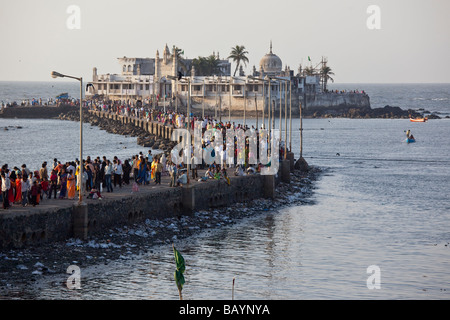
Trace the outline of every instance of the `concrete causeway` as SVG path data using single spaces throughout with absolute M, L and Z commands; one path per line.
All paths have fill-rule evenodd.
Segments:
M 0 248 L 17 248 L 54 241 L 61 241 L 74 237 L 85 239 L 108 228 L 116 226 L 139 223 L 144 223 L 146 219 L 151 219 L 189 215 L 198 210 L 224 206 L 234 203 L 243 202 L 260 198 L 274 198 L 276 190 L 276 183 L 285 176 L 289 180 L 289 172 L 293 170 L 293 155 L 289 154 L 291 161 L 285 160 L 280 162 L 280 169 L 277 175 L 264 175 L 256 174 L 240 176 L 234 176 L 234 171 L 228 169 L 229 185 L 225 179 L 210 179 L 200 182 L 191 178 L 189 184 L 179 187 L 169 187 L 169 175 L 162 176 L 161 185 L 155 185 L 153 181 L 148 185 L 140 185 L 139 192 L 132 192 L 132 177 L 129 185 L 114 188 L 113 193 L 102 192 L 102 199 L 88 199 L 84 194 L 82 207 L 78 203 L 78 191 L 75 200 L 59 199 L 43 199 L 40 204 L 34 207 L 30 206 L 25 207 L 15 204 L 7 210 L 0 209 Z M 124 123 L 132 123 L 145 129 L 151 133 L 169 140 L 173 128 L 165 126 L 155 122 L 97 111 L 89 111 L 100 117 L 106 117 Z M 198 169 L 198 177 L 204 176 L 206 170 Z

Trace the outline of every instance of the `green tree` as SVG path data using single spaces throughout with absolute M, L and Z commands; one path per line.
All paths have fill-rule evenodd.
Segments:
M 315 74 L 315 69 L 311 66 L 306 67 L 303 71 L 304 73 L 304 75 L 309 76 L 311 76 Z
M 237 46 L 230 48 L 232 49 L 229 56 L 228 55 L 228 59 L 233 59 L 234 62 L 236 62 L 236 68 L 233 75 L 235 76 L 238 69 L 242 61 L 246 66 L 249 61 L 247 57 L 248 51 L 245 50 L 245 46 L 235 45 Z
M 207 57 L 202 57 L 200 56 L 192 61 L 193 66 L 195 67 L 196 73 L 197 75 L 201 76 L 220 75 L 219 58 L 218 60 L 216 56 L 212 55 L 211 55 Z

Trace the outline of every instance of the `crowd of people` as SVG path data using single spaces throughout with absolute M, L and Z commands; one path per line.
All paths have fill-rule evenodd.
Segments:
M 151 184 L 160 185 L 162 176 L 170 176 L 169 187 L 175 187 L 187 184 L 190 176 L 194 179 L 200 181 L 206 181 L 210 179 L 224 179 L 230 184 L 227 172 L 227 150 L 226 129 L 235 129 L 254 130 L 257 134 L 259 129 L 229 122 L 222 122 L 210 116 L 201 117 L 191 114 L 189 118 L 185 113 L 175 111 L 169 108 L 165 110 L 152 108 L 148 105 L 143 106 L 137 103 L 106 102 L 85 101 L 85 107 L 90 110 L 98 110 L 142 118 L 176 128 L 185 128 L 194 129 L 195 124 L 200 125 L 202 133 L 209 129 L 214 129 L 215 135 L 201 140 L 202 149 L 214 153 L 211 144 L 216 139 L 224 139 L 216 145 L 224 147 L 219 149 L 216 160 L 208 166 L 203 159 L 199 162 L 195 157 L 192 148 L 190 152 L 191 163 L 189 167 L 191 172 L 187 172 L 187 164 L 179 159 L 171 159 L 171 154 L 166 158 L 165 153 L 153 155 L 150 149 L 147 154 L 133 155 L 130 159 L 122 160 L 115 156 L 112 160 L 105 157 L 87 158 L 82 160 L 83 174 L 79 175 L 81 162 L 77 159 L 63 163 L 55 159 L 50 166 L 45 161 L 38 170 L 29 170 L 24 163 L 21 168 L 15 167 L 9 168 L 7 164 L 3 165 L 1 171 L 1 195 L 4 209 L 9 209 L 12 205 L 35 206 L 48 199 L 75 199 L 81 184 L 88 198 L 102 199 L 102 193 L 114 192 L 115 188 L 133 184 L 133 191 L 139 190 L 139 187 Z M 256 155 L 249 146 L 251 142 L 258 146 L 258 134 L 245 137 L 244 148 L 240 149 L 235 136 L 234 152 L 229 152 L 228 156 L 234 156 L 233 168 L 235 175 L 254 174 L 260 172 L 262 165 L 248 165 L 254 162 Z M 198 176 L 198 169 L 206 170 L 204 176 Z M 283 156 L 284 149 L 280 148 L 280 160 Z
M 7 210 L 13 206 L 20 206 L 25 207 L 29 205 L 35 206 L 49 199 L 67 199 L 72 200 L 76 198 L 81 184 L 87 198 L 102 200 L 102 193 L 109 193 L 123 186 L 133 184 L 133 191 L 137 191 L 141 186 L 152 185 L 161 185 L 161 176 L 170 176 L 169 187 L 178 187 L 188 183 L 189 175 L 196 181 L 206 181 L 210 179 L 224 179 L 230 184 L 227 172 L 226 165 L 218 163 L 206 165 L 203 160 L 201 164 L 190 163 L 190 174 L 185 163 L 177 164 L 166 158 L 165 153 L 153 155 L 150 149 L 145 156 L 142 152 L 123 161 L 115 156 L 112 161 L 104 156 L 92 159 L 88 156 L 86 160 L 82 160 L 83 174 L 79 175 L 80 167 L 79 159 L 63 163 L 55 158 L 50 167 L 47 162 L 43 162 L 39 170 L 31 170 L 24 164 L 20 167 L 9 168 L 8 164 L 4 164 L 1 169 L 1 193 L 3 209 Z M 249 166 L 246 171 L 244 165 L 237 165 L 234 174 L 236 175 L 253 174 L 260 171 L 261 166 Z M 198 169 L 207 169 L 203 177 L 198 174 Z

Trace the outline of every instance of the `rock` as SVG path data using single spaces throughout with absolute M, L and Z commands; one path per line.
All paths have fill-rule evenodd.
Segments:
M 297 160 L 294 166 L 295 169 L 300 171 L 303 172 L 307 172 L 309 170 L 309 166 L 305 159 L 302 157 L 298 160 Z

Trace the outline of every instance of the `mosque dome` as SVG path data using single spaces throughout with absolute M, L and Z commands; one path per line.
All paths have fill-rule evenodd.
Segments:
M 270 45 L 270 51 L 268 54 L 264 55 L 260 61 L 260 69 L 266 74 L 277 74 L 281 72 L 282 70 L 282 62 L 280 58 L 276 55 L 272 53 L 272 42 Z

